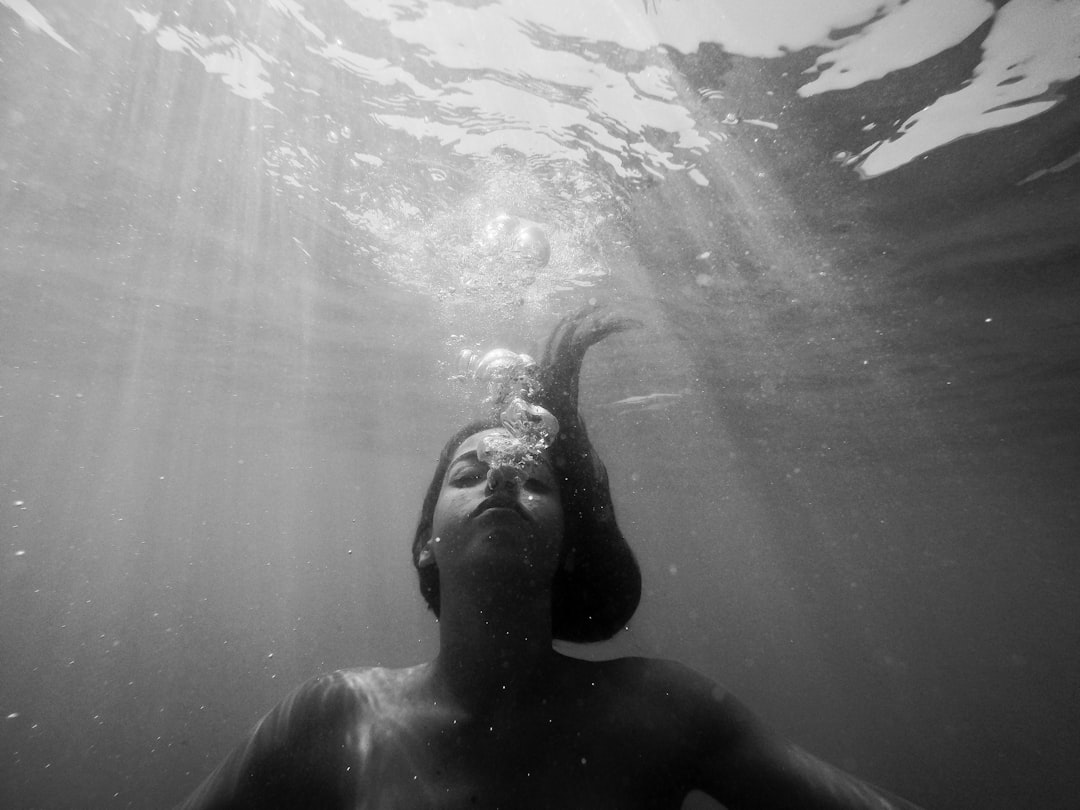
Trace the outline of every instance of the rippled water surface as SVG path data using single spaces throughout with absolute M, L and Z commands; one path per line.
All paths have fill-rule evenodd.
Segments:
M 609 468 L 620 521 L 642 563 L 646 595 L 628 633 L 586 655 L 641 654 L 678 658 L 722 681 L 782 731 L 816 753 L 932 808 L 1075 808 L 1080 754 L 1080 432 L 1076 429 L 1080 386 L 1080 2 L 1076 0 L 610 0 L 606 2 L 443 0 L 206 0 L 199 2 L 0 0 L 0 807 L 19 808 L 166 807 L 186 794 L 268 707 L 307 676 L 343 666 L 416 663 L 435 652 L 435 625 L 421 602 L 406 548 L 440 444 L 476 404 L 454 376 L 460 354 L 504 347 L 524 353 L 561 315 L 591 303 L 625 311 L 645 324 L 591 352 L 582 381 L 582 408 Z

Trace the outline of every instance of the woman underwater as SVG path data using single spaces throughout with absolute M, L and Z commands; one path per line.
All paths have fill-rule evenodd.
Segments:
M 539 364 L 506 367 L 493 416 L 462 428 L 445 446 L 425 499 L 411 550 L 422 594 L 439 620 L 440 651 L 434 660 L 408 669 L 352 669 L 321 676 L 303 685 L 259 722 L 249 736 L 180 808 L 184 810 L 323 808 L 394 810 L 401 808 L 589 808 L 680 808 L 690 792 L 701 791 L 729 808 L 915 808 L 815 758 L 775 734 L 742 703 L 712 681 L 677 663 L 645 657 L 586 662 L 553 651 L 553 639 L 592 643 L 609 638 L 625 625 L 638 606 L 641 584 L 639 568 L 615 521 L 606 472 L 588 439 L 577 409 L 579 371 L 588 348 L 631 322 L 587 310 L 560 321 L 546 342 Z

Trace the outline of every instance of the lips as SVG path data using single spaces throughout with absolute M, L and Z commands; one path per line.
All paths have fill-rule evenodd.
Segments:
M 484 499 L 473 511 L 469 517 L 475 517 L 487 511 L 494 509 L 506 509 L 511 510 L 520 516 L 522 519 L 532 521 L 532 517 L 516 499 L 504 495 L 496 494 Z

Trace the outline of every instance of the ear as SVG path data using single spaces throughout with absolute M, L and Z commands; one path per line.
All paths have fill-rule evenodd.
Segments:
M 417 566 L 421 568 L 430 566 L 435 564 L 435 558 L 433 548 L 433 541 L 430 537 L 422 546 L 418 555 L 417 562 Z

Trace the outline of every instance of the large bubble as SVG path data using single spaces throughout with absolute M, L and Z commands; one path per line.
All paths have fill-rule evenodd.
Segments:
M 500 415 L 500 423 L 516 438 L 527 438 L 541 450 L 550 446 L 558 435 L 559 425 L 557 418 L 551 413 L 540 405 L 529 403 L 520 397 L 514 397 Z
M 490 434 L 482 441 L 477 457 L 492 468 L 509 466 L 521 469 L 540 462 L 541 455 L 555 440 L 559 431 L 559 423 L 554 415 L 541 406 L 527 402 L 520 397 L 513 397 L 501 413 L 499 420 L 508 433 L 504 434 Z
M 488 384 L 488 394 L 487 401 L 495 403 L 506 402 L 515 395 L 533 397 L 539 392 L 539 384 L 536 375 L 539 367 L 530 355 L 500 348 L 492 350 L 481 356 L 476 352 L 466 349 L 460 353 L 458 363 L 458 379 L 471 379 Z
M 506 214 L 499 214 L 488 222 L 485 227 L 485 236 L 489 242 L 494 242 L 496 243 L 511 239 L 521 226 L 520 220 L 516 217 Z
M 550 242 L 544 229 L 538 225 L 504 213 L 496 216 L 486 223 L 483 236 L 487 251 L 496 255 L 501 255 L 519 270 L 536 271 L 548 265 L 551 254 Z
M 479 459 L 492 467 L 510 466 L 522 469 L 539 462 L 541 455 L 557 438 L 559 431 L 559 422 L 551 412 L 529 400 L 539 395 L 538 366 L 531 356 L 499 347 L 481 355 L 467 348 L 459 354 L 457 379 L 472 380 L 487 384 L 487 394 L 485 401 L 499 409 L 499 421 L 508 433 L 486 437 L 478 452 Z
M 545 267 L 549 262 L 551 250 L 549 241 L 545 232 L 537 225 L 527 225 L 518 229 L 515 235 L 514 252 L 520 263 L 526 267 L 535 270 Z

